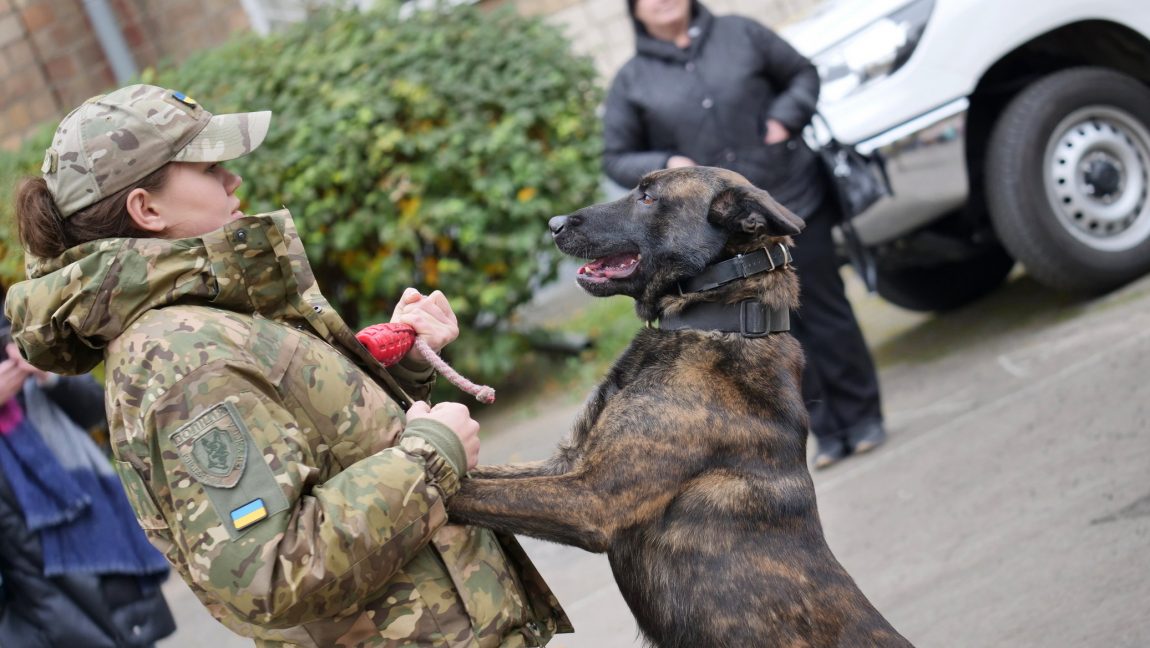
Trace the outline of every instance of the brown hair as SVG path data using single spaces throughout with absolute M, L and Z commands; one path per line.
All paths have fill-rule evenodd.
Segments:
M 16 199 L 16 223 L 19 238 L 24 248 L 34 256 L 45 258 L 56 257 L 75 245 L 105 238 L 132 237 L 152 237 L 151 233 L 136 227 L 126 207 L 128 193 L 138 188 L 151 192 L 159 191 L 167 181 L 168 165 L 164 165 L 136 183 L 118 191 L 66 218 L 59 211 L 45 181 L 40 177 L 27 178 L 20 185 Z

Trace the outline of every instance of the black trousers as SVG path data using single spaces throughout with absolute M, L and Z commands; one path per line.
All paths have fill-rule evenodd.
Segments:
M 802 391 L 810 416 L 811 430 L 822 444 L 845 443 L 865 430 L 883 423 L 878 379 L 873 360 L 847 297 L 835 253 L 831 229 L 837 220 L 833 200 L 827 199 L 817 211 L 806 219 L 806 228 L 795 238 L 794 261 L 801 287 L 800 306 L 791 319 L 791 331 L 803 347 L 806 357 Z

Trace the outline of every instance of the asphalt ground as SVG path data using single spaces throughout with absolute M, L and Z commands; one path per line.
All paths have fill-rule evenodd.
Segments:
M 941 317 L 904 311 L 866 293 L 847 275 L 850 295 L 879 365 L 890 439 L 883 447 L 814 474 L 821 519 L 832 550 L 878 609 L 918 647 L 1150 647 L 1150 352 L 1150 277 L 1103 297 L 1079 301 L 1047 290 L 1019 274 L 989 298 Z M 524 545 L 571 615 L 577 633 L 558 637 L 550 645 L 562 648 L 624 648 L 643 645 L 603 556 L 524 538 Z M 483 415 L 483 463 L 545 458 L 566 433 L 581 406 L 582 394 L 563 394 Z M 210 619 L 182 583 L 174 579 L 164 588 L 180 623 L 176 635 L 159 643 L 161 648 L 251 646 Z M 536 306 L 540 317 L 559 316 L 590 298 L 561 283 Z

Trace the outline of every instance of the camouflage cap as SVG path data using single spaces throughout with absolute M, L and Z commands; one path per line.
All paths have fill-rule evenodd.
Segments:
M 57 128 L 51 148 L 47 150 L 41 171 L 60 213 L 67 217 L 136 182 L 171 161 L 194 162 L 217 162 L 235 159 L 252 151 L 262 143 L 270 125 L 271 111 L 213 115 L 183 93 L 154 86 L 136 84 L 90 99 L 67 115 Z

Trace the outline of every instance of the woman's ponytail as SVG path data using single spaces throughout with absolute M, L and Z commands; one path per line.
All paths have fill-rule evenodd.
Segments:
M 128 194 L 138 188 L 153 192 L 161 190 L 167 180 L 169 165 L 165 165 L 129 187 L 120 190 L 66 218 L 59 211 L 45 181 L 38 177 L 27 178 L 19 186 L 16 202 L 16 219 L 18 235 L 25 250 L 34 256 L 44 258 L 57 257 L 73 246 L 100 239 L 128 237 L 139 238 L 152 237 L 153 234 L 137 227 L 126 207 Z
M 38 177 L 24 179 L 18 190 L 16 200 L 16 225 L 19 238 L 25 250 L 38 257 L 49 258 L 59 256 L 67 249 L 64 219 L 57 208 L 45 181 Z

